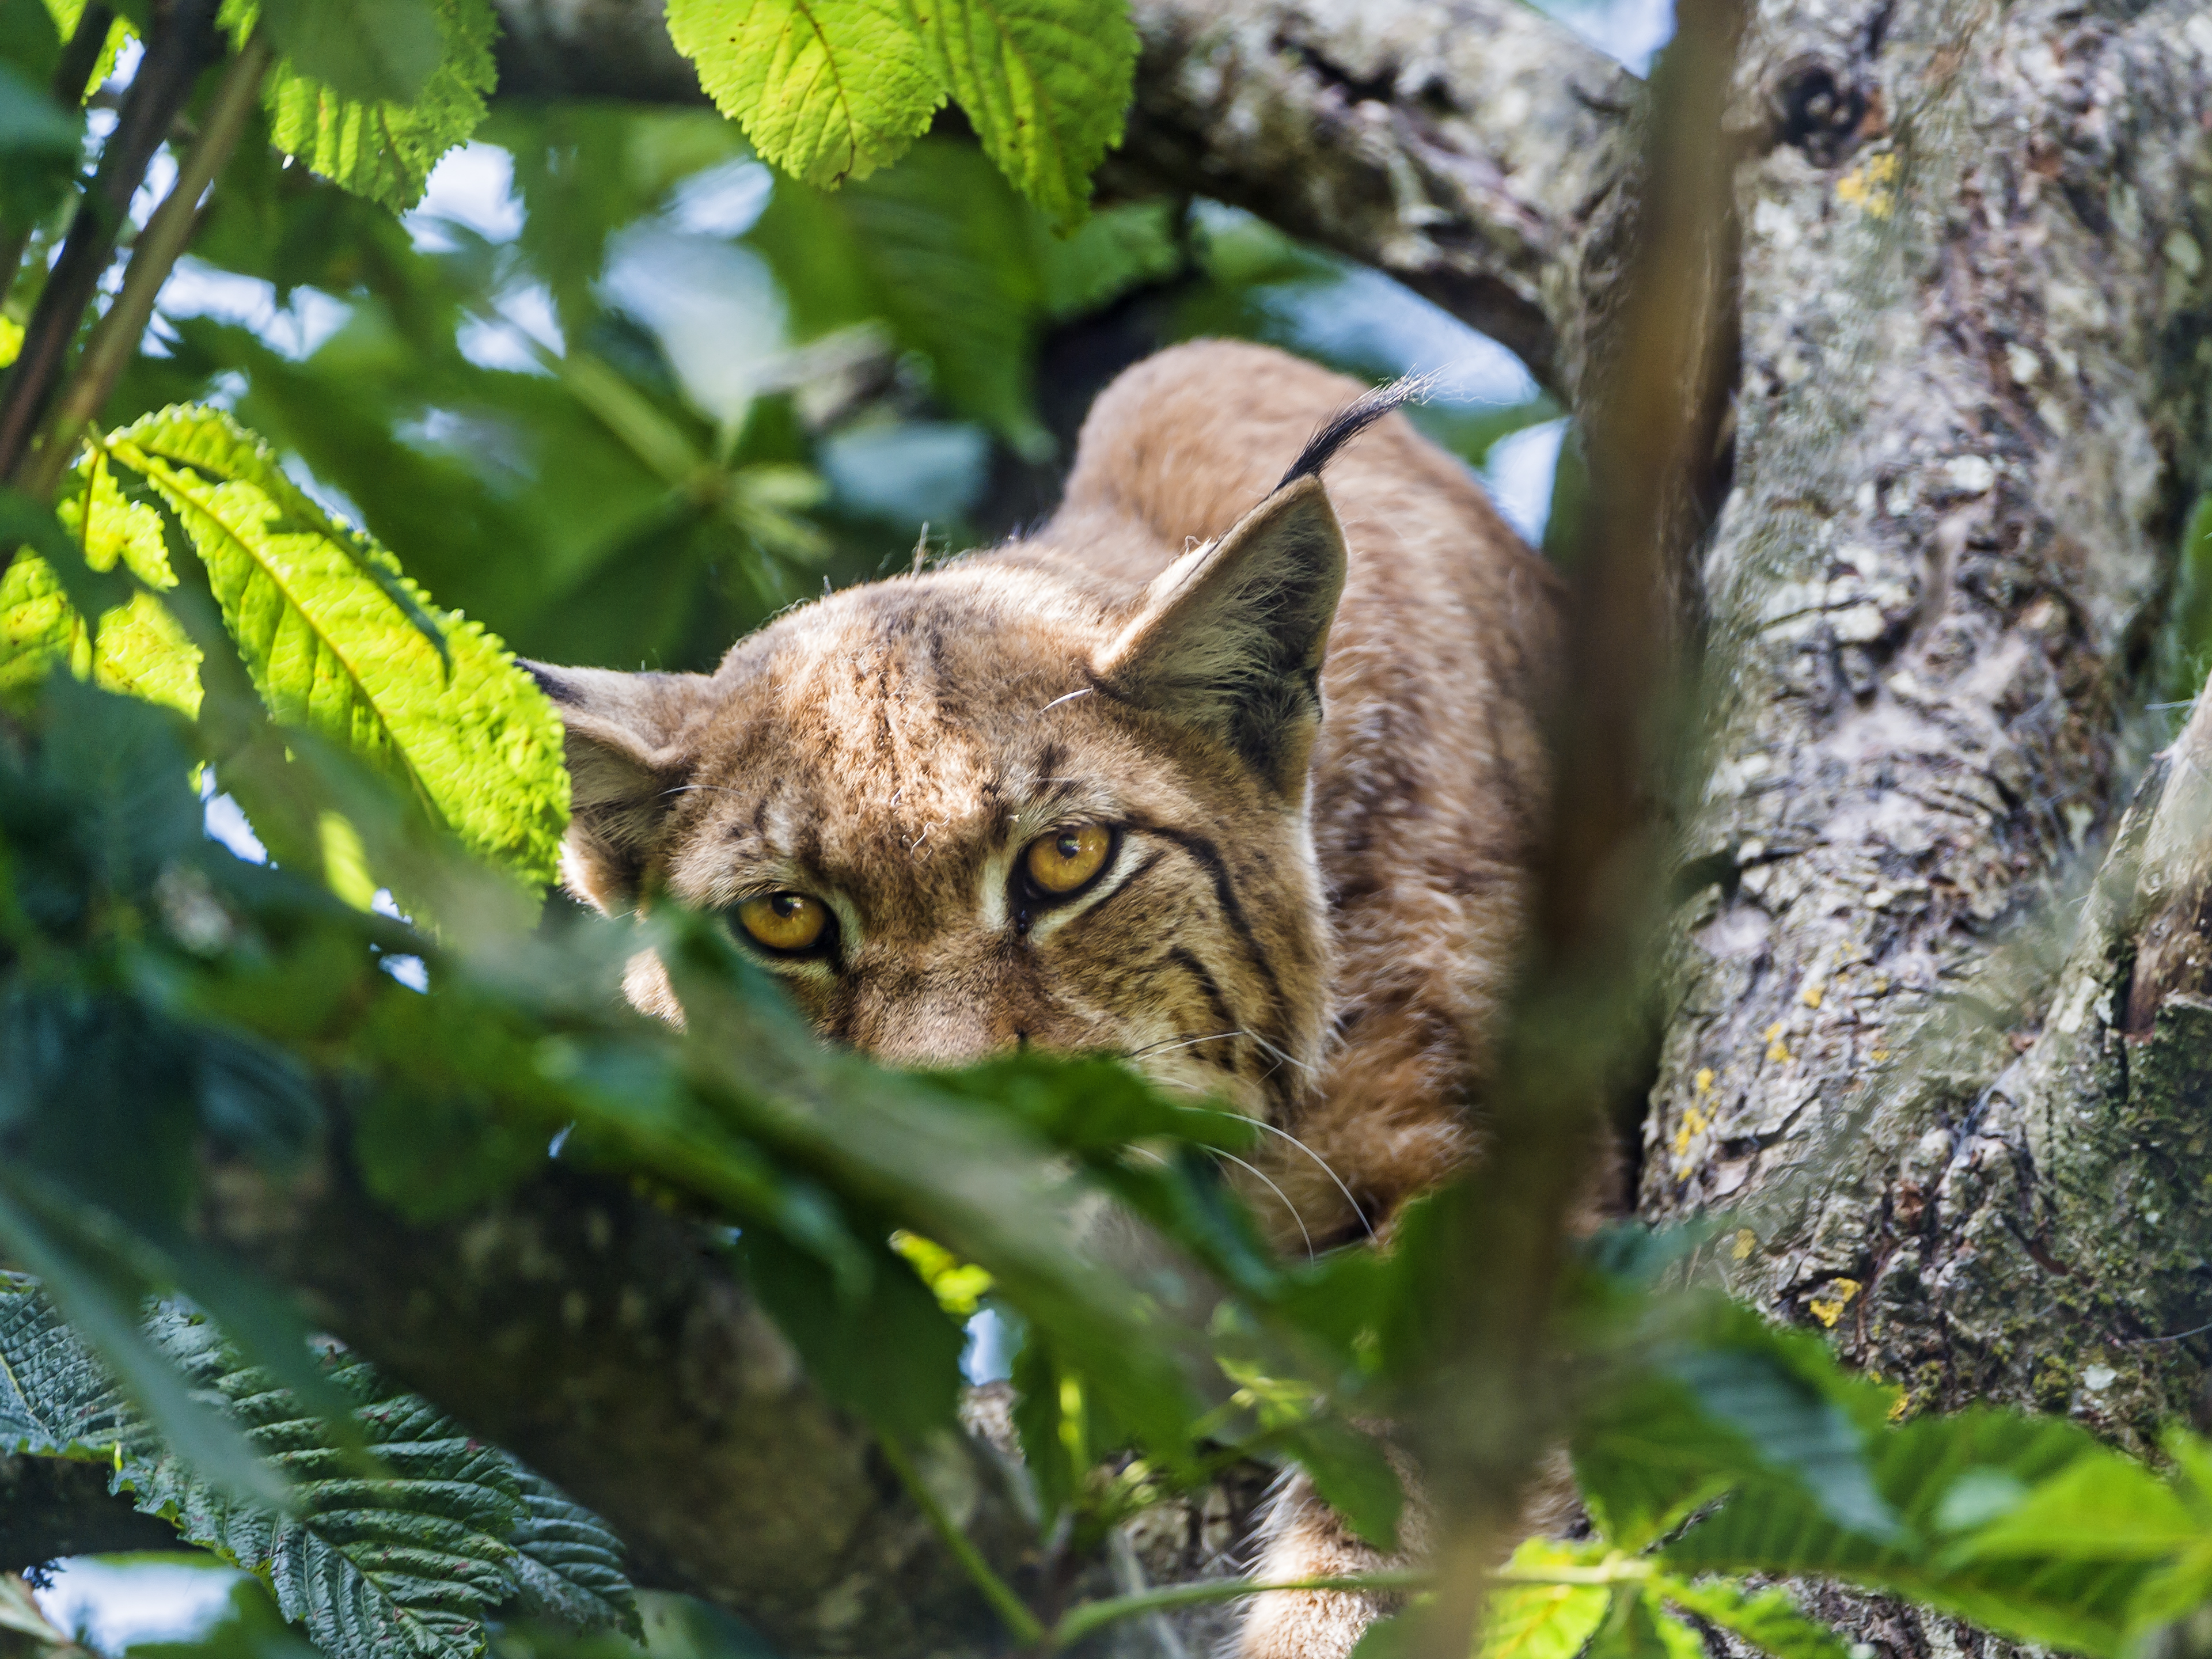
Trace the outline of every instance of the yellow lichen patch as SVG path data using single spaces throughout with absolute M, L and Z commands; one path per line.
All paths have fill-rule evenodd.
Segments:
M 1747 1260 L 1756 1245 L 1756 1236 L 1750 1229 L 1741 1229 L 1734 1235 L 1731 1250 L 1731 1259 L 1739 1262 Z
M 1887 1412 L 1887 1420 L 1893 1425 L 1902 1422 L 1911 1414 L 1912 1408 L 1912 1399 L 1910 1394 L 1900 1392 Z
M 1678 1176 L 1687 1176 L 1692 1166 L 1691 1148 L 1696 1139 L 1710 1127 L 1714 1119 L 1714 1113 L 1694 1104 L 1686 1109 L 1672 1143 Z
M 1711 1066 L 1698 1069 L 1694 1079 L 1694 1091 L 1700 1094 L 1711 1091 L 1717 1076 L 1715 1072 Z
M 1806 1006 L 1817 1009 L 1821 1006 L 1825 991 L 1824 982 L 1815 981 L 1806 985 L 1800 992 L 1801 1000 Z
M 1863 1287 L 1859 1280 L 1839 1277 L 1830 1280 L 1827 1297 L 1815 1297 L 1808 1304 L 1809 1310 L 1825 1328 L 1833 1328 L 1848 1305 Z
M 1893 152 L 1883 152 L 1870 155 L 1837 183 L 1836 192 L 1841 201 L 1863 208 L 1872 216 L 1887 219 L 1893 210 L 1894 187 L 1900 169 L 1898 156 Z
M 1778 1064 L 1787 1063 L 1794 1058 L 1784 1038 L 1784 1027 L 1783 1022 L 1776 1021 L 1768 1027 L 1763 1035 L 1763 1040 L 1767 1042 L 1766 1057 L 1770 1061 Z

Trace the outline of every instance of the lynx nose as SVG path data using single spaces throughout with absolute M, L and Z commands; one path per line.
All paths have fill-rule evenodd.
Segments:
M 1000 976 L 969 963 L 907 972 L 881 972 L 865 975 L 842 1034 L 855 1046 L 890 1066 L 947 1066 L 966 1064 L 1014 1049 L 1035 1024 L 1030 1012 Z

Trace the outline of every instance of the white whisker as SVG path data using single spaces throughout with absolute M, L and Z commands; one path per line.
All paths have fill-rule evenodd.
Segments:
M 1328 1176 L 1359 1219 L 1370 1240 L 1376 1240 L 1376 1235 L 1364 1210 L 1339 1175 L 1324 1158 L 1295 1135 L 1262 1119 L 1214 1108 L 1195 1109 L 1249 1122 L 1289 1142 L 1314 1161 Z
M 1247 1036 L 1264 1052 L 1283 1065 L 1289 1066 L 1295 1071 L 1311 1074 L 1314 1068 L 1304 1062 L 1296 1060 L 1267 1040 L 1255 1033 L 1246 1032 L 1241 1034 Z
M 1192 1046 L 1225 1038 L 1234 1038 L 1246 1034 L 1239 1030 L 1229 1030 L 1180 1039 L 1167 1039 L 1134 1049 L 1125 1051 L 1122 1057 L 1133 1060 L 1152 1053 Z
M 1046 705 L 1039 712 L 1047 712 L 1060 704 L 1085 696 L 1090 695 L 1094 688 L 1085 687 L 1056 698 Z
M 1262 1172 L 1248 1163 L 1217 1148 L 1206 1148 L 1212 1154 L 1237 1164 L 1253 1175 L 1270 1189 L 1283 1203 L 1298 1225 L 1310 1261 L 1315 1255 L 1310 1237 L 1297 1208 L 1284 1192 Z M 1151 1159 L 1164 1167 L 1170 1167 L 1166 1158 L 1151 1149 L 1132 1145 L 1128 1149 Z
M 1278 1197 L 1292 1216 L 1299 1229 L 1310 1261 L 1316 1254 L 1310 1234 L 1297 1208 L 1279 1186 L 1256 1167 L 1232 1154 L 1218 1148 L 1206 1148 L 1215 1156 L 1237 1164 L 1251 1174 Z

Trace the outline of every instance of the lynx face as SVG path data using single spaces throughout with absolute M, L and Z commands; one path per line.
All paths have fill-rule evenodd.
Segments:
M 536 669 L 566 718 L 576 805 L 565 869 L 573 889 L 608 911 L 670 901 L 722 915 L 737 941 L 784 980 L 824 1035 L 899 1064 L 954 1064 L 1019 1046 L 1125 1054 L 1164 1085 L 1218 1095 L 1261 1117 L 1281 1118 L 1320 1061 L 1328 975 L 1325 914 L 1306 814 L 1307 770 L 1320 712 L 1317 678 L 1345 565 L 1342 538 L 1318 479 L 1305 477 L 1272 495 L 1224 537 L 1176 561 L 1133 596 L 1093 575 L 1087 550 L 1035 544 L 924 574 L 855 587 L 797 611 L 735 647 L 713 676 L 624 675 L 590 670 Z M 631 976 L 640 1006 L 677 1016 L 665 979 L 647 958 Z

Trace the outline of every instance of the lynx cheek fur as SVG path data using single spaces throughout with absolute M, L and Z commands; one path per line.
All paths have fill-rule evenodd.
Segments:
M 536 669 L 565 717 L 575 802 L 564 874 L 577 894 L 612 912 L 657 896 L 732 914 L 732 931 L 781 972 L 824 1034 L 898 1063 L 954 1063 L 1020 1043 L 1125 1054 L 1166 1085 L 1216 1094 L 1277 1128 L 1247 1197 L 1290 1247 L 1352 1238 L 1471 1155 L 1478 1131 L 1468 1097 L 1510 971 L 1545 783 L 1535 714 L 1554 648 L 1555 580 L 1502 524 L 1467 471 L 1390 414 L 1359 436 L 1358 385 L 1264 347 L 1211 341 L 1168 350 L 1122 374 L 1094 404 L 1058 514 L 1036 536 L 933 569 L 825 596 L 737 643 L 712 676 Z M 1242 1638 L 1253 1659 L 1321 1659 L 1346 1650 L 1372 1610 L 1352 1595 L 1262 1597 Z M 1355 1570 L 1375 1560 L 1295 1481 L 1276 1504 L 1264 1573 L 1282 1578 Z M 641 1006 L 677 1012 L 649 957 L 629 986 Z

